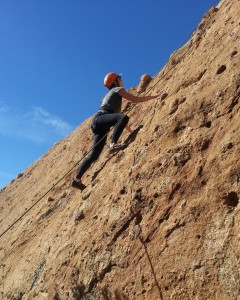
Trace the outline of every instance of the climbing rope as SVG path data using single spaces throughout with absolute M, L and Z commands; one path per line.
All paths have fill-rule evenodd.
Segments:
M 108 134 L 110 132 L 121 122 L 122 118 L 115 124 L 115 126 L 110 129 L 95 146 L 90 149 L 83 157 L 72 166 L 72 168 L 67 171 L 53 186 L 49 189 L 31 206 L 21 215 L 5 230 L 0 234 L 0 238 L 13 227 L 17 223 L 31 210 L 48 194 L 69 174 L 76 166 L 80 164 L 83 160 Z M 157 84 L 169 74 L 171 70 L 175 68 L 177 64 L 175 64 L 155 82 L 153 86 L 150 86 L 149 90 L 146 89 L 149 85 L 149 84 L 144 88 L 145 92 L 142 96 L 143 97 L 147 95 Z M 183 42 L 178 49 L 180 49 L 187 41 L 192 35 L 197 28 L 197 26 L 196 26 L 193 31 L 189 34 Z M 181 57 L 179 60 L 179 63 L 185 57 L 192 47 L 190 46 L 187 50 Z M 129 113 L 135 108 L 136 104 L 135 104 L 125 111 L 125 115 Z M 212 6 L 216 1 L 218 0 L 213 0 Z

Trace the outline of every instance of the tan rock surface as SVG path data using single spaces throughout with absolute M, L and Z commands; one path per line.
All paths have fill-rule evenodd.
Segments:
M 137 92 L 140 93 L 144 91 L 148 84 L 152 79 L 150 75 L 146 74 L 145 74 L 141 76 L 140 82 L 138 88 L 137 87 Z
M 76 170 L 75 166 L 91 147 L 90 118 L 67 137 L 55 145 L 43 156 L 0 192 L 0 234 L 21 215 L 31 207 L 30 211 L 0 238 L 0 263 L 5 265 L 0 286 L 4 294 L 4 299 L 24 300 L 37 299 L 175 299 L 216 299 L 227 300 L 240 299 L 240 212 L 239 208 L 240 186 L 240 145 L 239 124 L 240 69 L 239 30 L 240 0 L 226 0 L 206 14 L 189 42 L 173 54 L 164 68 L 152 79 L 147 88 L 150 93 L 165 90 L 163 98 L 134 106 L 129 114 L 132 127 L 138 132 L 128 147 L 121 152 L 110 155 L 105 151 L 82 180 L 89 185 L 83 193 L 69 187 L 70 181 Z M 124 132 L 123 140 L 129 136 Z M 62 181 L 58 182 L 71 168 Z M 41 198 L 54 185 L 53 189 Z

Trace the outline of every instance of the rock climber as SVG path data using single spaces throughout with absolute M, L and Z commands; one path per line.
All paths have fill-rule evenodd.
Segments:
M 105 96 L 102 101 L 101 107 L 94 116 L 92 121 L 91 128 L 94 135 L 94 139 L 92 149 L 88 156 L 83 160 L 72 182 L 72 186 L 82 191 L 86 186 L 82 183 L 81 179 L 83 175 L 94 161 L 96 161 L 100 155 L 103 149 L 107 139 L 107 133 L 109 132 L 110 128 L 114 126 L 113 132 L 110 145 L 109 144 L 110 151 L 117 151 L 123 149 L 125 145 L 117 144 L 118 140 L 124 129 L 126 129 L 129 133 L 133 133 L 131 129 L 128 125 L 129 118 L 126 114 L 121 114 L 122 98 L 132 102 L 137 103 L 146 101 L 154 99 L 160 96 L 161 93 L 155 95 L 149 96 L 145 96 L 141 97 L 133 95 L 125 90 L 123 82 L 121 78 L 122 74 L 119 74 L 111 72 L 106 75 L 104 79 L 104 84 L 109 90 Z

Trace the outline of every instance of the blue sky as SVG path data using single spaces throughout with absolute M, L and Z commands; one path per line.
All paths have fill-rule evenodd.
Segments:
M 152 76 L 156 75 L 164 65 L 173 51 L 180 47 L 199 22 L 206 11 L 213 5 L 217 5 L 220 1 L 206 0 L 182 1 L 170 0 L 124 0 L 120 1 L 100 0 L 1 0 L 0 5 L 0 156 L 0 189 L 45 153 L 55 143 L 67 135 L 86 119 L 95 113 L 106 90 L 102 83 L 105 74 L 112 71 L 124 74 L 123 78 L 126 88 L 137 85 L 142 74 L 148 73 Z

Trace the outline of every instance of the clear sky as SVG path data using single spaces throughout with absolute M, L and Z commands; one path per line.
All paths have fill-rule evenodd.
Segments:
M 147 0 L 125 0 L 119 1 L 97 0 L 0 0 L 0 7 L 0 188 L 4 186 L 45 153 L 55 143 L 67 135 L 86 119 L 95 113 L 99 106 L 102 98 L 107 91 L 103 84 L 105 74 L 112 71 L 124 74 L 123 79 L 126 88 L 137 85 L 142 74 L 147 73 L 154 77 L 165 64 L 172 53 L 179 48 L 212 5 L 217 5 L 220 1 L 208 0 Z

